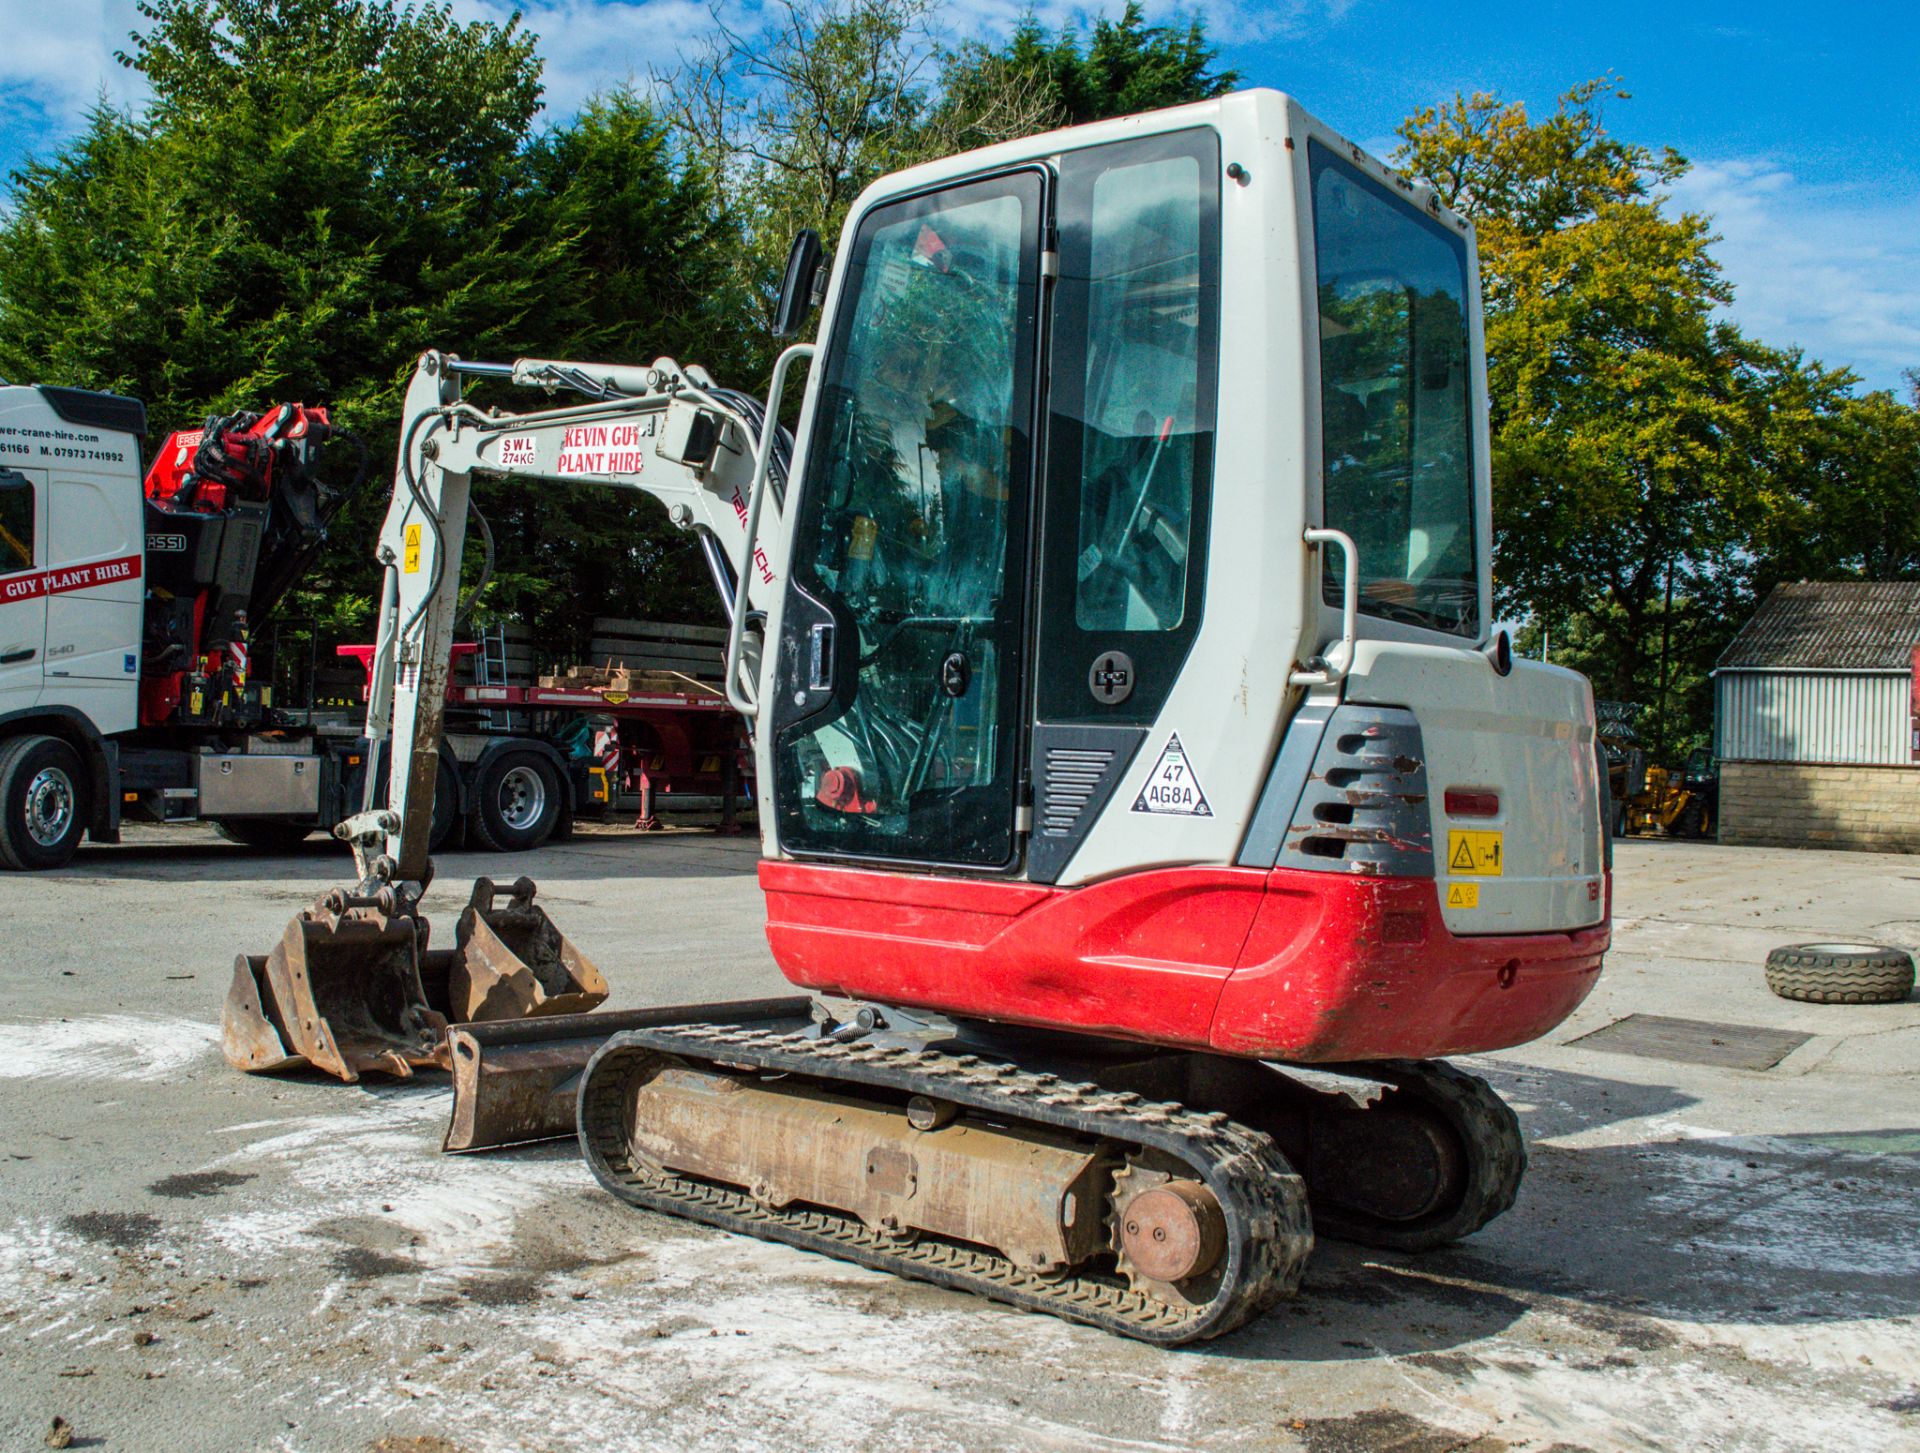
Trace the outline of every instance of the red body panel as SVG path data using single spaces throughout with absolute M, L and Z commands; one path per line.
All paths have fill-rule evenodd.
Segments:
M 787 978 L 803 988 L 876 1002 L 1246 1056 L 1303 1062 L 1432 1057 L 1497 1049 L 1536 1039 L 1562 1021 L 1590 991 L 1610 939 L 1610 916 L 1583 931 L 1491 937 L 1456 937 L 1444 925 L 1434 880 L 1367 877 L 1296 870 L 1190 867 L 1142 872 L 1075 889 L 766 861 L 760 865 L 772 952 Z

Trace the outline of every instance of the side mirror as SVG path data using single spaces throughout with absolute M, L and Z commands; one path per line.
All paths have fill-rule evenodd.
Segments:
M 819 235 L 811 229 L 803 229 L 795 236 L 789 255 L 773 325 L 774 337 L 790 338 L 798 333 L 813 302 L 813 284 L 823 256 Z

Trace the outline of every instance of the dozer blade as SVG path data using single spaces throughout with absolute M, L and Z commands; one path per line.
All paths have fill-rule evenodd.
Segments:
M 477 879 L 469 903 L 457 921 L 455 953 L 449 968 L 448 990 L 453 1018 L 466 1023 L 585 1013 L 608 997 L 608 984 L 598 968 L 568 940 L 533 901 L 537 887 L 525 876 L 513 883 L 504 908 L 497 904 L 499 890 L 490 878 Z
M 581 1071 L 610 1036 L 628 1030 L 701 1021 L 711 1016 L 716 1006 L 710 1004 L 591 1014 L 547 1016 L 517 1021 L 454 1025 L 448 1035 L 455 1102 L 442 1149 L 458 1153 L 576 1135 L 576 1095 Z M 810 1021 L 810 998 L 796 996 L 725 1004 L 728 1020 L 780 1029 L 804 1028 Z
M 223 1025 L 223 1044 L 230 1063 L 243 1070 L 260 1071 L 289 1067 L 302 1060 L 352 1084 L 367 1070 L 408 1077 L 415 1067 L 438 1064 L 448 1021 L 428 1006 L 419 972 L 426 922 L 408 913 L 388 912 L 390 904 L 334 890 L 290 922 L 281 941 L 263 961 L 242 956 L 228 997 Z

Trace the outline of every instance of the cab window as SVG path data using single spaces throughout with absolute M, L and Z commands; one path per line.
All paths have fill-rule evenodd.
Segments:
M 31 483 L 19 474 L 0 471 L 0 574 L 30 569 L 34 563 L 34 492 Z
M 1200 626 L 1214 449 L 1219 315 L 1219 141 L 1209 128 L 1194 129 L 1070 152 L 1060 160 L 1057 216 L 1059 275 L 1052 308 L 1049 422 L 1042 535 L 1048 564 L 1042 580 L 1037 705 L 1041 721 L 1145 721 L 1155 717 Z M 1089 668 L 1116 653 L 1131 664 L 1130 691 L 1117 699 L 1090 691 Z
M 1467 253 L 1464 238 L 1316 143 L 1310 145 L 1320 341 L 1324 519 L 1357 545 L 1361 610 L 1371 615 L 1461 635 L 1477 634 L 1479 601 L 1470 421 Z M 1340 580 L 1331 570 L 1324 584 L 1328 601 L 1339 599 Z

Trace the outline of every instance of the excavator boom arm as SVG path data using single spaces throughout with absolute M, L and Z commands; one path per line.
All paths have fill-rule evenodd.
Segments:
M 431 351 L 421 357 L 407 392 L 392 499 L 377 548 L 384 579 L 366 724 L 371 753 L 363 811 L 338 829 L 355 847 L 364 892 L 381 882 L 424 884 L 472 477 L 475 473 L 637 491 L 661 500 L 675 524 L 698 534 L 729 614 L 739 598 L 762 610 L 778 577 L 767 548 L 748 536 L 755 484 L 782 472 L 774 442 L 761 450 L 762 413 L 756 400 L 718 388 L 701 372 L 661 358 L 650 369 L 529 359 L 506 364 L 476 364 Z M 463 378 L 486 375 L 533 387 L 581 393 L 583 401 L 523 413 L 480 409 L 462 399 Z M 378 759 L 391 750 L 386 810 L 379 811 Z M 748 657 L 732 690 L 750 693 L 754 661 Z

